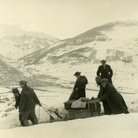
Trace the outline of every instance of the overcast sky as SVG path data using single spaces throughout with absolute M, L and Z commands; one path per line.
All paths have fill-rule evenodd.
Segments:
M 41 31 L 45 33 L 59 38 L 62 39 L 70 37 L 73 37 L 82 33 L 99 25 L 101 25 L 109 22 L 127 18 L 136 17 L 138 16 L 138 0 L 0 0 L 0 23 L 6 23 L 16 25 L 22 28 L 38 31 Z

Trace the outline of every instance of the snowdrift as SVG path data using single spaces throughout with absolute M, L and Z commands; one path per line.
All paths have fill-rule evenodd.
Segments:
M 36 138 L 40 137 L 43 138 L 47 138 L 45 137 L 52 138 L 73 138 L 77 137 L 82 138 L 86 137 L 89 138 L 128 138 L 137 138 L 138 136 L 138 114 L 136 113 L 133 113 L 125 115 L 127 114 L 107 116 L 96 117 L 84 119 L 79 119 L 71 121 L 59 122 L 43 124 L 35 125 L 37 126 L 26 127 L 22 127 L 11 129 L 5 130 L 1 130 L 0 133 L 1 138 L 19 138 L 17 137 L 24 138 L 32 138 L 30 137 Z

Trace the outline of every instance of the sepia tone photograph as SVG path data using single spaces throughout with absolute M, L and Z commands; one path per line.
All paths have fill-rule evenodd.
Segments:
M 0 138 L 138 138 L 138 48 L 138 0 L 0 0 Z

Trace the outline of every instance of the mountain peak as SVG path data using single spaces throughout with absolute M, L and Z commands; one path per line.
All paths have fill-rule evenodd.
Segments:
M 42 48 L 47 48 L 51 45 L 58 41 L 59 39 L 56 38 L 45 34 L 40 32 L 35 32 L 31 31 L 31 32 L 20 29 L 20 28 L 13 25 L 5 24 L 0 24 L 0 55 L 4 56 L 5 57 L 10 57 L 12 59 L 16 59 L 20 58 L 37 50 L 44 49 Z M 12 54 L 15 53 L 17 54 Z

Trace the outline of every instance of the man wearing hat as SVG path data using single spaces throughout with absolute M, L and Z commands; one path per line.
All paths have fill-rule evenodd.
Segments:
M 74 77 L 75 75 L 77 79 L 74 86 L 73 91 L 69 99 L 70 100 L 76 100 L 82 97 L 86 97 L 85 88 L 86 88 L 86 84 L 88 84 L 88 81 L 86 77 L 84 76 L 79 75 L 82 73 L 80 72 L 75 72 Z
M 18 89 L 17 88 L 13 88 L 12 91 L 13 95 L 14 93 L 15 101 L 15 108 L 17 109 L 19 107 L 20 99 L 21 94 L 20 94 Z M 25 126 L 25 125 L 22 119 L 22 114 L 19 114 L 19 119 L 21 126 Z M 30 121 L 34 124 L 33 120 L 29 115 L 28 120 L 32 120 Z
M 114 114 L 129 113 L 128 110 L 127 106 L 123 98 L 120 93 L 118 93 L 114 86 L 110 83 L 109 84 L 108 79 L 104 78 L 100 80 L 100 94 L 98 94 L 98 100 L 96 101 L 100 101 L 103 102 L 104 110 L 105 114 L 110 115 L 110 114 Z
M 100 88 L 99 92 L 97 96 L 98 100 L 98 102 L 100 102 L 100 98 L 104 95 L 104 89 L 101 84 L 101 77 L 99 76 L 98 75 L 95 79 L 97 86 L 101 87 Z M 103 102 L 102 100 L 102 104 L 104 109 L 104 113 L 105 115 L 109 115 L 113 113 L 109 110 L 111 109 L 109 108 L 107 103 L 105 99 Z
M 106 64 L 106 60 L 101 60 L 102 65 L 99 66 L 97 72 L 97 76 L 100 76 L 102 78 L 107 78 L 110 83 L 112 83 L 113 70 L 111 69 L 110 65 Z
M 41 104 L 33 89 L 27 86 L 27 81 L 21 80 L 19 84 L 20 84 L 20 86 L 22 89 L 20 99 L 19 109 L 19 113 L 22 114 L 22 119 L 23 121 L 25 126 L 29 126 L 28 119 L 29 115 L 33 120 L 33 124 L 38 124 L 38 122 L 35 112 L 35 106 L 37 103 L 40 107 L 41 105 Z

